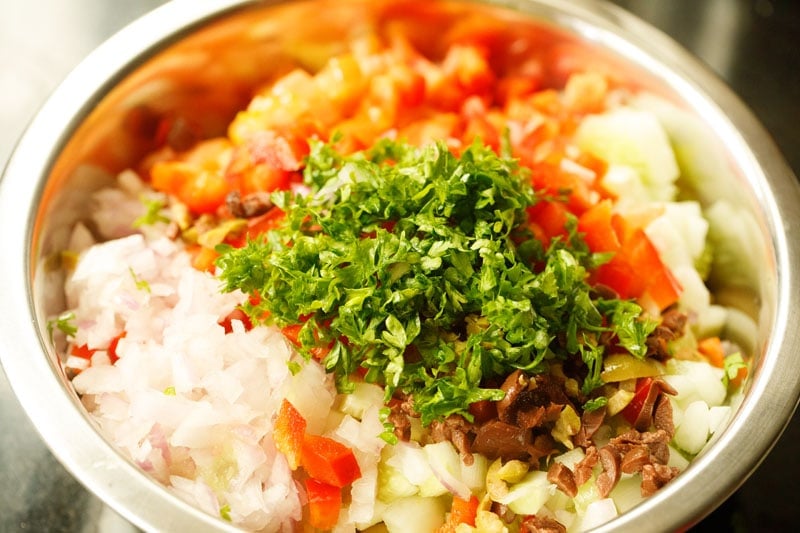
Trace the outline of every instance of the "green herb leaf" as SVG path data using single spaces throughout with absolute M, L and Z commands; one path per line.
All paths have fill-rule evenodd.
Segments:
M 160 222 L 167 223 L 171 220 L 160 213 L 167 205 L 163 199 L 157 198 L 151 198 L 144 196 L 140 199 L 145 207 L 145 213 L 139 217 L 135 219 L 132 225 L 134 229 L 147 225 L 152 225 Z
M 152 292 L 149 283 L 145 280 L 141 279 L 135 272 L 132 267 L 129 267 L 129 272 L 133 279 L 137 289 L 148 293 Z
M 55 319 L 52 319 L 47 322 L 47 329 L 51 342 L 53 341 L 53 332 L 57 329 L 64 333 L 68 337 L 74 337 L 77 333 L 77 328 L 73 322 L 76 318 L 74 312 L 66 311 L 57 316 Z
M 387 401 L 398 391 L 411 396 L 424 424 L 456 413 L 468 418 L 471 402 L 502 399 L 504 392 L 491 385 L 518 368 L 533 374 L 548 371 L 551 362 L 573 359 L 586 368 L 581 388 L 585 395 L 600 386 L 604 346 L 598 340 L 605 331 L 617 336 L 620 345 L 641 357 L 652 323 L 640 320 L 641 309 L 631 302 L 595 300 L 587 280 L 589 270 L 609 257 L 591 254 L 577 231 L 577 218 L 568 216 L 567 236 L 554 240 L 546 251 L 527 228 L 527 209 L 538 201 L 525 170 L 476 141 L 456 158 L 442 142 L 421 148 L 385 139 L 368 151 L 343 157 L 327 144 L 312 141 L 303 177 L 311 192 L 304 195 L 287 192 L 273 196 L 275 204 L 287 213 L 283 225 L 248 242 L 244 247 L 216 246 L 223 291 L 237 290 L 260 296 L 244 308 L 255 322 L 263 317 L 280 327 L 302 324 L 298 337 L 301 352 L 308 357 L 321 346 L 330 346 L 322 362 L 342 392 L 352 389 L 351 376 L 360 369 L 365 380 L 385 386 Z
M 740 352 L 737 352 L 724 357 L 724 372 L 722 380 L 726 388 L 729 386 L 731 380 L 737 377 L 739 371 L 743 368 L 747 368 L 747 365 Z

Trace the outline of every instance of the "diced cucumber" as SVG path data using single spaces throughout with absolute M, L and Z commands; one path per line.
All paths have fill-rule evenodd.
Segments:
M 670 202 L 663 204 L 663 214 L 648 224 L 645 232 L 658 250 L 662 261 L 671 268 L 675 268 L 679 266 L 693 266 L 700 257 L 705 249 L 709 223 L 703 216 L 699 203 L 691 200 L 681 202 Z
M 472 491 L 462 479 L 462 463 L 458 452 L 450 441 L 444 441 L 436 443 L 428 444 L 423 447 L 424 451 L 434 475 L 449 492 L 463 499 L 468 499 Z
M 642 181 L 637 170 L 631 166 L 616 164 L 612 164 L 608 166 L 605 174 L 601 177 L 601 182 L 604 188 L 618 196 L 617 208 L 623 210 L 627 208 L 635 208 L 650 200 L 649 194 Z
M 679 298 L 679 304 L 683 310 L 692 311 L 698 316 L 704 315 L 710 306 L 711 297 L 710 292 L 694 267 L 690 265 L 681 265 L 671 269 L 673 275 L 682 287 L 682 291 Z
M 572 469 L 573 469 L 575 465 L 585 458 L 585 453 L 583 449 L 579 447 L 577 447 L 564 453 L 559 455 L 554 458 L 554 462 L 560 463 Z
M 731 198 L 742 195 L 738 187 L 729 187 L 732 180 L 732 172 L 729 160 L 721 144 L 713 135 L 708 125 L 694 115 L 659 97 L 652 94 L 640 93 L 630 100 L 629 106 L 652 113 L 656 116 L 669 137 L 680 171 L 682 184 L 681 191 L 687 191 L 705 204 L 721 198 Z
M 354 389 L 352 393 L 342 395 L 342 400 L 340 410 L 358 420 L 361 420 L 365 411 L 370 407 L 383 405 L 384 395 L 382 388 L 377 385 L 363 382 L 354 382 Z
M 658 201 L 667 201 L 672 200 L 676 192 L 675 182 L 679 174 L 678 166 L 668 138 L 663 128 L 653 113 L 621 107 L 602 114 L 587 116 L 576 130 L 575 140 L 578 147 L 599 157 L 612 165 L 624 165 L 636 169 L 650 199 Z
M 447 508 L 444 498 L 412 496 L 407 498 L 400 499 L 387 506 L 383 513 L 384 523 L 389 533 L 426 532 L 435 530 L 442 525 Z
M 706 362 L 671 359 L 666 363 L 667 373 L 663 378 L 678 391 L 675 399 L 680 407 L 687 408 L 693 401 L 702 400 L 709 406 L 722 405 L 728 392 L 722 382 L 723 370 L 712 366 Z
M 547 480 L 547 473 L 542 471 L 532 471 L 525 475 L 522 481 L 511 486 L 507 494 L 497 501 L 508 506 L 510 510 L 518 514 L 527 515 L 536 514 L 539 510 L 556 491 L 556 486 Z
M 727 319 L 727 308 L 719 305 L 711 304 L 703 314 L 697 316 L 697 321 L 692 324 L 692 330 L 697 338 L 704 338 L 712 336 L 719 336 L 725 326 Z
M 683 454 L 677 449 L 671 445 L 669 445 L 669 450 L 670 454 L 668 463 L 668 466 L 675 467 L 682 471 L 686 469 L 689 464 L 689 460 L 685 458 Z
M 715 281 L 725 287 L 739 287 L 757 292 L 761 279 L 763 266 L 759 261 L 764 245 L 763 238 L 758 223 L 749 211 L 724 201 L 718 201 L 705 211 L 709 224 L 708 242 L 713 246 L 714 254 L 710 276 L 710 280 Z
M 631 475 L 627 474 L 623 474 L 613 490 L 610 492 L 609 497 L 613 499 L 619 512 L 622 513 L 626 512 L 645 499 L 641 494 L 641 483 L 642 479 L 640 474 Z
M 692 455 L 699 453 L 708 440 L 709 434 L 709 409 L 707 404 L 701 400 L 697 400 L 688 405 L 684 412 L 683 419 L 681 425 L 677 427 L 673 439 L 676 446 Z
M 593 502 L 588 505 L 586 511 L 581 520 L 581 530 L 589 530 L 599 526 L 615 518 L 619 514 L 614 501 L 610 498 L 605 498 Z
M 378 499 L 384 502 L 390 503 L 396 500 L 417 494 L 419 490 L 418 486 L 413 484 L 403 475 L 402 471 L 388 464 L 384 461 L 380 461 L 378 468 L 378 480 L 377 495 Z
M 418 488 L 418 495 L 425 497 L 438 496 L 448 493 L 448 491 L 435 476 L 431 468 L 427 457 L 422 447 L 416 444 L 401 442 L 393 446 L 384 447 L 384 451 L 387 455 L 385 459 L 386 464 L 398 470 L 410 483 Z
M 473 453 L 473 463 L 467 466 L 462 460 L 461 465 L 461 478 L 473 493 L 478 493 L 484 490 L 486 483 L 486 478 L 488 470 L 488 459 L 481 454 Z
M 709 432 L 714 435 L 725 427 L 732 413 L 731 407 L 727 405 L 715 406 L 710 408 L 708 417 L 709 423 Z
M 596 476 L 593 475 L 590 479 L 585 482 L 579 487 L 576 495 L 573 499 L 575 510 L 578 515 L 585 513 L 586 509 L 590 503 L 600 499 L 596 483 Z

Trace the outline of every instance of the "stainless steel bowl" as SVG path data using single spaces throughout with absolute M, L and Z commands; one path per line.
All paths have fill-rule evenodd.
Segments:
M 403 14 L 402 1 L 386 2 L 318 0 L 280 4 L 240 0 L 176 0 L 135 22 L 96 50 L 63 83 L 44 106 L 19 143 L 0 183 L 0 276 L 4 288 L 0 314 L 2 364 L 21 403 L 58 459 L 86 486 L 134 524 L 152 531 L 225 530 L 231 526 L 182 502 L 124 458 L 98 432 L 67 381 L 46 330 L 46 318 L 62 306 L 62 277 L 50 258 L 65 245 L 71 226 L 85 215 L 87 195 L 150 149 L 151 124 L 164 115 L 188 113 L 201 106 L 215 110 L 203 116 L 201 127 L 209 134 L 219 133 L 238 107 L 246 103 L 254 87 L 274 76 L 287 52 L 307 60 L 313 68 L 314 58 L 337 52 L 342 34 L 357 28 L 366 14 L 382 23 L 396 17 L 423 35 L 445 31 L 420 25 Z M 473 2 L 447 4 L 436 24 L 444 24 L 463 9 L 489 9 L 480 16 L 501 21 L 512 34 L 526 35 L 546 53 L 562 59 L 549 75 L 555 78 L 586 65 L 616 73 L 664 97 L 704 123 L 703 150 L 717 151 L 697 180 L 696 194 L 707 204 L 722 196 L 734 205 L 752 236 L 743 248 L 741 271 L 720 273 L 712 279 L 718 297 L 756 319 L 757 328 L 742 339 L 753 349 L 753 367 L 744 398 L 728 428 L 686 471 L 651 498 L 600 529 L 674 531 L 692 525 L 728 497 L 760 463 L 787 424 L 800 397 L 800 337 L 796 334 L 798 277 L 800 265 L 800 193 L 796 180 L 764 130 L 733 93 L 670 39 L 616 7 L 590 1 L 507 0 L 491 8 Z

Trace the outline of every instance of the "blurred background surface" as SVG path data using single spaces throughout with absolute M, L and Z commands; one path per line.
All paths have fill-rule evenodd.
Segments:
M 742 98 L 773 136 L 796 175 L 800 175 L 800 0 L 613 0 L 617 4 L 644 19 L 676 40 L 711 68 Z M 130 21 L 163 3 L 163 0 L 39 0 L 35 2 L 0 1 L 0 167 L 4 166 L 15 142 L 42 102 L 64 77 L 91 50 Z M 124 533 L 137 531 L 88 492 L 54 459 L 17 403 L 4 375 L 0 372 L 0 532 Z M 692 531 L 796 531 L 800 522 L 800 508 L 795 501 L 800 492 L 800 415 L 796 415 L 779 442 L 754 475 L 729 499 Z

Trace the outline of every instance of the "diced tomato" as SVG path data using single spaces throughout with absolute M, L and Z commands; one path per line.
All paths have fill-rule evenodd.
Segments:
M 638 417 L 650 392 L 650 390 L 653 386 L 654 381 L 651 377 L 638 378 L 634 396 L 625 408 L 621 412 L 624 418 L 631 424 L 635 424 Z
M 363 74 L 360 64 L 354 55 L 349 53 L 333 57 L 326 64 L 314 77 L 314 83 L 319 93 L 324 94 L 330 109 L 326 113 L 337 112 L 341 117 L 351 114 L 363 98 L 364 92 L 369 79 Z
M 280 227 L 285 219 L 285 212 L 278 207 L 274 207 L 262 215 L 249 219 L 246 232 L 246 236 L 251 238 L 276 228 Z
M 474 96 L 466 99 L 462 108 L 462 114 L 466 122 L 462 136 L 465 145 L 471 144 L 476 138 L 481 140 L 485 145 L 490 147 L 498 152 L 500 145 L 500 132 L 491 121 L 485 103 L 479 98 Z
M 614 290 L 620 298 L 625 299 L 637 298 L 643 293 L 645 286 L 642 273 L 634 270 L 630 264 L 618 255 L 615 255 L 610 261 L 600 266 L 591 277 L 592 283 L 606 286 Z
M 215 268 L 215 262 L 219 255 L 215 250 L 205 247 L 197 245 L 187 247 L 187 252 L 192 256 L 191 264 L 196 270 L 204 272 L 214 272 Z
M 292 324 L 286 326 L 281 329 L 281 331 L 284 336 L 288 340 L 297 347 L 300 347 L 301 345 L 299 338 L 299 333 L 304 324 Z
M 678 301 L 682 290 L 682 286 L 669 269 L 665 265 L 661 264 L 648 278 L 647 288 L 641 297 L 651 299 L 661 311 Z
M 436 140 L 446 140 L 456 135 L 456 131 L 459 126 L 460 118 L 456 113 L 433 113 L 425 118 L 414 121 L 399 130 L 398 138 L 405 139 L 410 143 L 416 145 L 424 145 Z
M 532 94 L 540 88 L 541 80 L 533 76 L 523 75 L 509 75 L 499 80 L 495 92 L 495 98 L 501 107 L 506 106 L 511 100 L 523 98 Z
M 294 470 L 300 466 L 301 462 L 301 456 L 307 423 L 305 419 L 288 400 L 284 399 L 282 403 L 277 417 L 275 423 L 273 438 L 277 449 L 286 456 L 289 466 Z
M 677 301 L 681 290 L 680 285 L 660 259 L 658 252 L 643 230 L 639 229 L 624 243 L 620 254 L 637 276 L 643 279 L 644 287 L 641 293 L 631 296 L 649 296 L 659 308 L 663 309 Z
M 303 440 L 302 451 L 300 463 L 306 471 L 310 477 L 336 487 L 345 487 L 361 476 L 360 469 L 352 450 L 343 444 L 333 439 L 323 436 L 306 434 Z
M 495 81 L 495 76 L 487 59 L 488 52 L 480 46 L 474 45 L 463 45 L 455 44 L 449 48 L 442 64 L 442 68 L 448 77 L 464 90 L 465 96 L 475 95 L 485 97 L 490 94 L 493 85 Z
M 150 170 L 151 184 L 157 190 L 174 195 L 194 213 L 213 213 L 224 201 L 230 189 L 223 175 L 222 165 L 226 163 L 231 146 L 227 139 L 212 139 L 200 143 L 178 160 L 172 161 L 156 161 Z
M 305 138 L 287 129 L 270 129 L 251 133 L 244 143 L 234 148 L 230 162 L 225 171 L 224 175 L 230 189 L 239 191 L 244 195 L 256 192 L 269 192 L 288 188 L 293 177 L 302 166 L 302 160 L 308 154 L 309 148 Z
M 308 498 L 308 521 L 310 526 L 319 530 L 331 530 L 337 523 L 342 503 L 342 489 L 312 478 L 305 479 L 305 486 Z
M 323 360 L 330 351 L 334 345 L 333 340 L 327 344 L 324 344 L 317 339 L 317 344 L 307 349 L 314 359 L 319 361 Z M 302 322 L 301 324 L 293 324 L 286 326 L 281 330 L 284 336 L 297 347 L 302 347 L 302 344 L 299 338 L 300 331 L 303 326 Z
M 553 159 L 531 164 L 531 176 L 534 189 L 541 192 L 555 197 L 566 196 L 570 211 L 577 215 L 581 214 L 596 203 L 592 197 L 592 189 L 585 179 L 566 170 L 561 165 L 561 158 L 556 154 Z
M 589 248 L 592 252 L 615 252 L 619 250 L 621 246 L 620 241 L 615 230 L 611 223 L 612 217 L 612 207 L 611 202 L 606 200 L 600 202 L 582 214 L 579 219 L 578 224 L 578 231 L 582 233 Z
M 566 206 L 563 202 L 555 201 L 541 201 L 528 209 L 529 217 L 531 223 L 536 225 L 536 229 L 533 229 L 535 235 L 538 233 L 543 234 L 546 240 L 542 242 L 545 247 L 549 246 L 551 239 L 559 236 L 566 237 L 567 233 L 566 227 L 568 210 Z
M 493 95 L 493 87 L 495 76 L 487 60 L 487 53 L 482 47 L 468 44 L 455 44 L 449 48 L 441 65 L 434 64 L 424 60 L 418 60 L 415 64 L 424 77 L 427 91 L 427 101 L 440 110 L 445 111 L 457 111 L 467 97 L 474 96 L 490 101 Z
M 396 96 L 395 97 L 398 109 L 403 110 L 409 109 L 421 105 L 425 98 L 425 79 L 420 73 L 414 70 L 409 65 L 397 64 L 391 66 L 388 72 L 388 75 L 392 81 Z
M 192 211 L 196 213 L 212 213 L 223 203 L 228 191 L 228 185 L 222 175 L 195 167 L 184 162 L 156 162 L 151 169 L 151 178 L 153 187 L 157 190 L 174 195 Z
M 589 247 L 594 252 L 611 252 L 615 254 L 610 261 L 600 266 L 592 276 L 592 283 L 602 284 L 614 290 L 622 298 L 649 299 L 661 310 L 676 302 L 680 294 L 681 287 L 670 271 L 662 262 L 657 251 L 643 230 L 635 224 L 630 224 L 619 215 L 612 213 L 610 201 L 602 201 L 579 216 L 578 227 Z

